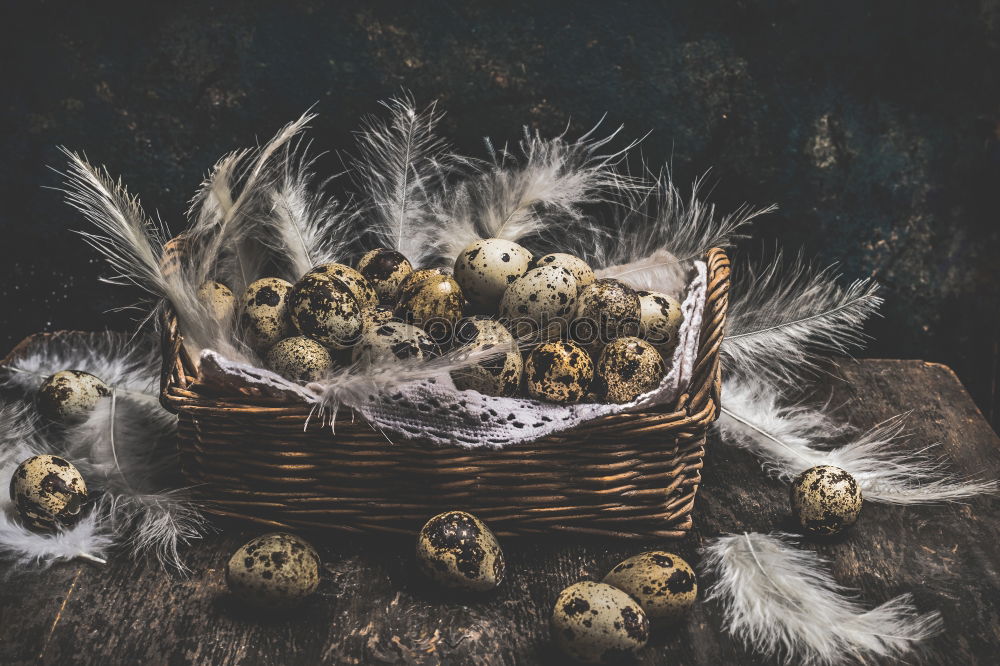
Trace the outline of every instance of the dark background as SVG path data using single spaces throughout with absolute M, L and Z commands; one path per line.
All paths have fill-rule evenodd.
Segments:
M 268 136 L 315 102 L 319 113 L 312 134 L 320 148 L 346 148 L 359 117 L 405 86 L 421 101 L 436 99 L 447 113 L 443 128 L 461 151 L 479 151 L 481 137 L 516 138 L 522 123 L 550 132 L 587 129 L 604 114 L 635 136 L 653 130 L 641 149 L 652 163 L 671 161 L 677 181 L 686 184 L 711 167 L 712 199 L 723 208 L 777 202 L 782 209 L 761 222 L 748 254 L 778 238 L 787 249 L 801 247 L 824 263 L 841 261 L 846 278 L 873 276 L 885 285 L 884 318 L 869 327 L 876 339 L 865 355 L 935 360 L 953 367 L 994 426 L 1000 413 L 996 389 L 1000 327 L 997 259 L 1000 168 L 1000 2 L 735 2 L 619 3 L 580 1 L 569 3 L 248 3 L 244 2 L 98 3 L 60 2 L 6 3 L 2 33 L 0 172 L 0 347 L 40 329 L 130 327 L 130 314 L 104 312 L 133 301 L 135 294 L 97 282 L 105 267 L 70 230 L 84 224 L 50 187 L 58 185 L 59 144 L 79 149 L 123 178 L 175 231 L 200 178 L 221 154 Z

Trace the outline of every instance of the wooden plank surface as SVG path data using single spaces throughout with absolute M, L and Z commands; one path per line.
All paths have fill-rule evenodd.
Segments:
M 321 545 L 326 570 L 319 594 L 305 607 L 285 616 L 265 617 L 244 610 L 227 595 L 221 572 L 230 552 L 255 533 L 232 526 L 188 551 L 194 575 L 183 579 L 163 573 L 152 564 L 119 558 L 105 567 L 88 564 L 64 564 L 49 571 L 4 579 L 0 591 L 0 664 L 143 663 L 281 664 L 294 663 L 519 664 L 562 662 L 548 642 L 548 616 L 555 597 L 564 586 L 581 579 L 598 579 L 619 560 L 653 546 L 678 551 L 699 570 L 697 549 L 707 538 L 726 532 L 790 530 L 786 486 L 764 476 L 751 456 L 712 440 L 695 513 L 695 530 L 684 540 L 644 544 L 579 540 L 507 540 L 508 580 L 491 596 L 465 598 L 443 595 L 428 586 L 414 570 L 411 539 L 346 539 Z M 877 604 L 905 591 L 913 594 L 920 610 L 941 610 L 946 630 L 927 646 L 930 663 L 993 664 L 1000 646 L 1000 517 L 997 498 L 978 498 L 964 505 L 902 508 L 866 503 L 857 526 L 837 541 L 804 544 L 830 558 L 838 582 L 859 588 L 866 603 Z M 829 379 L 823 390 L 854 424 L 865 427 L 909 409 L 914 448 L 937 442 L 958 473 L 1000 476 L 1000 442 L 948 367 L 916 361 L 871 360 L 843 366 L 840 379 Z M 656 633 L 638 661 L 644 664 L 707 664 L 758 663 L 721 631 L 719 608 L 699 602 L 684 624 Z

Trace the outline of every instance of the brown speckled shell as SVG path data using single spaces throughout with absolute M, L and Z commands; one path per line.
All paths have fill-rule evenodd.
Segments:
M 575 310 L 578 290 L 576 279 L 570 271 L 558 266 L 543 266 L 530 270 L 511 284 L 504 293 L 500 303 L 500 314 L 516 337 L 524 339 L 536 336 L 541 340 L 558 338 L 567 332 Z
M 306 275 L 295 285 L 290 296 L 289 303 L 292 320 L 299 332 L 315 339 L 331 349 L 342 350 L 353 346 L 359 338 L 362 325 L 362 307 L 344 282 L 327 274 L 314 272 Z
M 515 396 L 519 388 L 523 367 L 523 360 L 515 344 L 514 338 L 503 324 L 483 316 L 460 320 L 456 328 L 455 345 L 467 345 L 472 349 L 490 348 L 500 345 L 509 346 L 510 350 L 504 354 L 452 372 L 452 378 L 458 390 L 475 390 L 486 395 L 497 396 Z
M 402 360 L 411 359 L 420 359 L 436 355 L 438 350 L 437 346 L 431 338 L 419 327 L 399 321 L 390 321 L 379 326 L 366 329 L 352 353 L 352 361 L 369 364 L 392 359 Z
M 506 288 L 528 270 L 532 257 L 528 250 L 514 242 L 497 239 L 484 239 L 475 242 L 461 252 L 456 259 L 454 267 L 454 277 L 461 287 L 466 299 L 478 312 L 495 312 Z
M 573 326 L 574 337 L 595 357 L 599 356 L 605 344 L 620 337 L 637 335 L 639 331 L 640 303 L 639 296 L 632 288 L 621 281 L 609 278 L 602 278 L 596 280 L 580 292 L 575 315 L 576 319 Z
M 526 384 L 530 395 L 537 399 L 560 403 L 571 403 L 579 401 L 586 394 L 592 380 L 594 369 L 592 360 L 586 351 L 577 343 L 560 341 L 546 343 L 538 346 L 529 354 L 524 368 Z
M 241 299 L 240 325 L 245 333 L 247 343 L 258 352 L 268 349 L 280 340 L 293 334 L 294 328 L 288 308 L 288 301 L 293 285 L 287 281 L 274 277 L 267 277 L 255 281 L 248 286 Z
M 44 532 L 53 531 L 60 527 L 70 527 L 76 524 L 84 514 L 83 509 L 88 497 L 88 490 L 84 479 L 76 467 L 61 457 L 50 455 L 38 455 L 22 461 L 11 477 L 10 495 L 24 524 L 31 529 Z
M 309 543 L 294 535 L 285 533 L 270 533 L 255 538 L 236 551 L 226 565 L 226 580 L 231 592 L 240 600 L 260 608 L 289 608 L 299 604 L 316 590 L 319 584 L 321 563 L 318 553 Z
M 433 517 L 422 528 L 418 536 L 416 549 L 417 559 L 421 569 L 430 579 L 448 588 L 476 591 L 486 591 L 496 588 L 503 580 L 505 573 L 505 562 L 502 550 L 495 536 L 489 528 L 475 516 L 462 511 L 448 511 Z
M 411 264 L 400 252 L 384 248 L 376 248 L 365 253 L 357 263 L 357 270 L 365 277 L 376 292 L 380 300 L 384 302 L 393 302 L 402 280 L 414 270 Z
M 369 329 L 393 321 L 399 321 L 395 314 L 394 309 L 387 305 L 380 304 L 362 311 L 362 334 Z
M 436 341 L 443 342 L 450 338 L 455 325 L 462 316 L 464 305 L 463 293 L 457 282 L 452 277 L 436 274 L 429 274 L 423 277 L 409 281 L 399 292 L 399 298 L 396 309 L 397 316 L 405 322 L 421 327 Z
M 213 281 L 205 281 L 199 288 L 196 294 L 198 300 L 205 305 L 214 320 L 223 323 L 228 322 L 234 313 L 236 306 L 236 299 L 229 287 L 221 283 Z
M 596 367 L 596 383 L 608 402 L 617 403 L 626 403 L 657 387 L 665 375 L 665 365 L 659 351 L 649 343 L 637 337 L 624 337 L 613 341 L 604 348 Z
M 338 279 L 346 286 L 362 308 L 371 307 L 378 303 L 378 295 L 375 289 L 359 271 L 345 264 L 333 263 L 326 263 L 313 268 L 310 273 L 317 273 Z
M 846 471 L 835 466 L 821 465 L 805 470 L 792 483 L 790 489 L 790 499 L 793 512 L 801 527 L 809 533 L 820 535 L 833 535 L 855 523 L 861 510 L 863 501 L 861 489 L 855 479 Z
M 318 381 L 332 369 L 334 364 L 330 354 L 325 347 L 318 342 L 306 336 L 296 336 L 279 341 L 267 352 L 265 361 L 268 367 L 275 372 L 290 380 L 303 382 Z
M 629 659 L 648 642 L 649 634 L 649 621 L 639 604 L 623 591 L 604 583 L 581 581 L 566 588 L 560 593 L 555 603 L 550 621 L 550 629 L 553 640 L 564 653 L 583 663 L 600 664 L 618 663 Z
M 672 621 L 680 618 L 695 602 L 698 589 L 696 575 L 688 563 L 677 555 L 663 551 L 650 551 L 628 558 L 614 567 L 605 578 L 604 582 L 627 593 L 638 602 L 650 620 Z
M 640 307 L 640 337 L 654 345 L 660 352 L 669 367 L 673 352 L 677 345 L 679 331 L 683 321 L 683 315 L 680 302 L 670 295 L 658 292 L 639 291 Z
M 111 389 L 99 378 L 89 373 L 78 370 L 66 370 L 55 373 L 47 378 L 40 388 L 36 398 L 36 405 L 40 413 L 53 420 L 64 423 L 73 423 L 85 419 L 101 398 L 111 395 Z
M 595 281 L 596 277 L 594 272 L 590 266 L 583 260 L 573 255 L 565 253 L 550 253 L 539 258 L 534 262 L 532 267 L 551 266 L 561 267 L 571 272 L 576 280 L 578 290 L 582 290 Z

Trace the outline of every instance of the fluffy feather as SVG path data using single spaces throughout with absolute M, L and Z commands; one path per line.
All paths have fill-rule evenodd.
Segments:
M 726 630 L 766 657 L 783 659 L 785 663 L 833 665 L 857 660 L 903 658 L 918 648 L 918 643 L 942 630 L 939 613 L 918 614 L 909 595 L 902 595 L 868 611 L 848 595 L 850 591 L 838 584 L 826 569 L 826 561 L 811 551 L 800 550 L 791 546 L 789 534 L 743 534 L 717 537 L 703 549 L 703 565 L 715 580 L 708 589 L 706 599 L 718 601 L 723 607 Z
M 448 152 L 448 144 L 434 133 L 441 116 L 433 103 L 421 112 L 417 110 L 411 97 L 401 97 L 382 103 L 389 112 L 389 119 L 374 117 L 366 118 L 357 137 L 359 156 L 351 160 L 354 178 L 363 195 L 362 212 L 369 226 L 367 232 L 375 239 L 371 244 L 398 250 L 417 267 L 426 265 L 434 254 L 437 240 L 432 227 L 436 222 L 430 201 L 443 185 L 459 159 Z
M 722 352 L 724 368 L 730 372 L 788 382 L 816 369 L 823 355 L 845 354 L 865 340 L 863 323 L 878 311 L 883 299 L 877 295 L 878 285 L 870 279 L 856 280 L 845 289 L 838 285 L 835 267 L 816 269 L 805 264 L 800 256 L 787 266 L 779 254 L 761 270 L 747 269 L 746 274 L 735 277 Z
M 977 495 L 998 492 L 998 482 L 961 479 L 949 473 L 945 464 L 929 455 L 934 448 L 910 449 L 904 446 L 903 430 L 905 425 L 902 416 L 891 419 L 861 434 L 849 426 L 836 423 L 820 408 L 798 404 L 784 405 L 779 390 L 760 381 L 727 379 L 724 388 L 725 404 L 718 424 L 725 442 L 748 449 L 760 458 L 765 468 L 779 478 L 789 482 L 803 471 L 817 465 L 832 465 L 846 470 L 859 482 L 865 500 L 902 505 L 960 501 Z M 853 441 L 838 447 L 830 448 L 842 436 L 851 436 Z
M 572 220 L 578 225 L 587 223 L 582 206 L 607 200 L 637 185 L 634 181 L 617 172 L 615 167 L 638 141 L 628 144 L 624 149 L 611 153 L 600 152 L 620 133 L 620 128 L 606 137 L 594 138 L 598 125 L 575 141 L 568 141 L 563 134 L 551 139 L 544 139 L 526 128 L 519 145 L 522 156 L 520 161 L 505 149 L 497 151 L 487 139 L 487 146 L 491 159 L 481 166 L 478 173 L 458 186 L 445 198 L 437 201 L 437 216 L 441 223 L 438 230 L 442 261 L 450 264 L 467 245 L 481 238 L 499 238 L 516 241 L 532 236 L 554 236 Z

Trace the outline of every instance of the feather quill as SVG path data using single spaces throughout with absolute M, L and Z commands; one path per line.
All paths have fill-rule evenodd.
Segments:
M 746 534 L 718 536 L 703 549 L 703 566 L 715 578 L 705 598 L 719 602 L 723 608 L 725 629 L 757 653 L 789 663 L 812 665 L 829 665 L 873 659 L 903 658 L 913 652 L 920 642 L 939 632 L 943 626 L 938 612 L 918 614 L 909 595 L 904 594 L 868 611 L 850 595 L 850 591 L 837 583 L 827 570 L 827 562 L 813 552 L 792 548 L 790 534 Z
M 761 381 L 727 379 L 724 387 L 725 403 L 718 425 L 724 441 L 749 450 L 761 460 L 766 470 L 784 481 L 790 481 L 803 471 L 817 465 L 832 465 L 848 471 L 860 485 L 865 500 L 890 504 L 909 505 L 959 501 L 979 495 L 996 493 L 999 488 L 997 482 L 959 478 L 948 472 L 945 463 L 931 456 L 934 447 L 911 449 L 904 446 L 905 419 L 901 416 L 886 421 L 863 433 L 843 424 L 837 424 L 820 408 L 797 404 L 783 405 L 780 391 Z M 851 436 L 851 441 L 838 447 L 832 444 L 844 436 Z
M 723 364 L 727 371 L 748 376 L 758 376 L 774 381 L 790 382 L 802 375 L 816 370 L 823 356 L 845 354 L 864 343 L 863 323 L 878 311 L 883 299 L 877 295 L 878 285 L 871 279 L 856 280 L 845 288 L 838 286 L 835 267 L 817 269 L 807 265 L 800 256 L 786 267 L 780 253 L 761 270 L 748 269 L 745 275 L 734 280 L 733 294 L 728 315 L 726 335 L 722 345 Z

